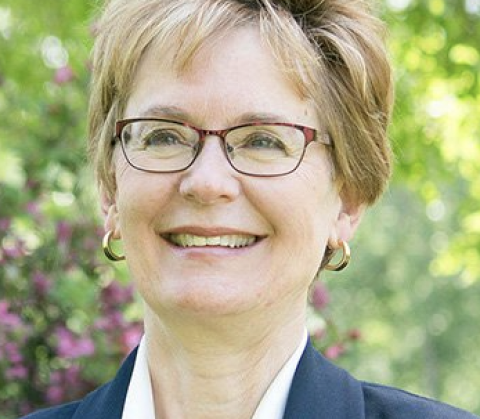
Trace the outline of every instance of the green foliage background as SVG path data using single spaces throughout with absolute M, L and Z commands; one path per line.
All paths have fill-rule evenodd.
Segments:
M 393 183 L 383 200 L 368 213 L 353 246 L 353 264 L 345 273 L 326 276 L 332 300 L 324 316 L 332 318 L 340 329 L 357 328 L 363 333 L 360 342 L 338 361 L 360 378 L 389 384 L 444 400 L 480 414 L 480 354 L 480 180 L 480 0 L 381 0 L 378 7 L 390 30 L 389 42 L 396 73 L 397 99 L 391 134 L 397 158 Z M 32 214 L 40 214 L 52 220 L 64 220 L 91 229 L 93 239 L 98 239 L 93 226 L 100 223 L 92 178 L 84 156 L 89 53 L 92 42 L 90 27 L 96 4 L 82 0 L 0 0 L 0 216 L 13 219 L 11 230 L 23 238 L 28 248 L 35 249 L 39 266 L 64 269 L 59 261 L 62 256 L 49 231 L 39 229 Z M 82 283 L 86 269 L 69 274 L 73 283 L 82 284 L 82 292 L 60 286 L 61 299 L 67 298 L 75 327 L 93 320 L 88 315 L 97 283 Z M 0 266 L 0 281 L 10 281 L 23 272 Z M 125 272 L 91 273 L 105 282 L 105 275 L 125 279 Z M 59 79 L 58 69 L 66 66 L 73 71 L 73 78 Z M 99 255 L 95 249 L 80 257 L 96 259 Z M 7 234 L 1 243 L 5 248 L 9 239 Z

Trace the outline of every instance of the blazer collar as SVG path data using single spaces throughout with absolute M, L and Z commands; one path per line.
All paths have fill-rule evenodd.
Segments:
M 319 419 L 323 418 L 334 419 L 365 419 L 364 412 L 364 402 L 361 384 L 345 371 L 333 365 L 317 352 L 309 340 L 295 372 L 287 402 L 284 419 Z M 127 392 L 137 353 L 136 348 L 125 360 L 113 381 L 106 384 L 87 396 L 80 404 L 72 419 L 121 419 Z
M 117 374 L 113 380 L 91 393 L 81 402 L 72 419 L 82 419 L 86 418 L 93 419 L 121 419 L 127 392 L 137 353 L 138 346 L 125 360 Z
M 301 358 L 292 382 L 290 393 L 287 402 L 284 419 L 318 419 L 322 418 L 335 419 L 365 419 L 365 412 L 362 385 L 345 371 L 329 362 L 315 350 L 309 341 Z

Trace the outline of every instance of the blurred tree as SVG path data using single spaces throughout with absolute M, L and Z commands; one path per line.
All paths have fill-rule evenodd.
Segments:
M 397 101 L 391 133 L 397 159 L 393 185 L 380 204 L 366 218 L 354 243 L 354 264 L 341 280 L 332 283 L 333 317 L 351 327 L 356 325 L 362 329 L 363 340 L 356 352 L 339 360 L 349 369 L 365 379 L 385 382 L 444 400 L 479 413 L 480 404 L 476 391 L 480 383 L 480 357 L 476 354 L 480 341 L 478 325 L 480 289 L 480 120 L 480 0 L 385 0 L 383 10 L 390 32 L 389 40 L 396 73 Z
M 480 413 L 480 403 L 474 389 L 480 388 L 480 358 L 476 354 L 479 343 L 478 330 L 480 287 L 480 119 L 477 114 L 480 107 L 480 0 L 382 0 L 378 6 L 389 26 L 389 41 L 396 70 L 397 102 L 391 134 L 398 161 L 392 187 L 380 204 L 368 214 L 353 247 L 354 265 L 345 273 L 326 276 L 329 291 L 323 282 L 316 286 L 312 301 L 312 329 L 319 347 L 362 379 L 384 382 L 426 394 Z M 104 263 L 98 250 L 100 223 L 92 177 L 85 160 L 85 127 L 89 72 L 90 26 L 98 2 L 47 0 L 0 0 L 0 391 L 1 419 L 7 419 L 41 406 L 75 397 L 109 378 L 125 353 L 135 344 L 141 331 L 138 309 L 130 288 L 116 284 L 128 281 L 125 271 Z

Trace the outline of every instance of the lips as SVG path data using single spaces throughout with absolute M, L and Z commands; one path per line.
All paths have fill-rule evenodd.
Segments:
M 184 233 L 170 233 L 163 236 L 165 239 L 176 246 L 183 247 L 203 247 L 210 246 L 232 248 L 241 248 L 249 246 L 253 244 L 258 240 L 258 236 L 245 234 L 229 234 L 209 236 Z

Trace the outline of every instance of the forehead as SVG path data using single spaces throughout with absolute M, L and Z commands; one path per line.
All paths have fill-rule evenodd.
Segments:
M 313 107 L 311 102 L 302 97 L 293 82 L 281 69 L 271 51 L 262 40 L 258 28 L 250 26 L 233 30 L 217 38 L 206 41 L 196 52 L 186 66 L 179 66 L 175 64 L 176 54 L 173 48 L 167 51 L 150 48 L 143 57 L 136 72 L 130 97 L 127 104 L 126 116 L 152 116 L 151 111 L 168 107 L 183 110 L 188 114 L 193 116 L 196 124 L 215 123 L 223 125 L 236 123 L 238 115 L 257 113 L 272 114 L 285 121 L 308 122 L 304 119 L 313 116 Z

